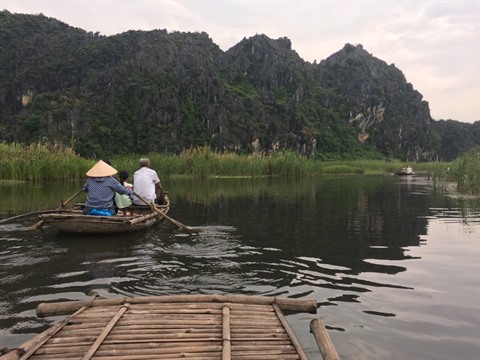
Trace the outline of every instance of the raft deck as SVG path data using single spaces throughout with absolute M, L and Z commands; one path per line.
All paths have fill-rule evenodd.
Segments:
M 317 304 L 314 300 L 306 300 L 259 296 L 227 295 L 180 295 L 176 296 L 163 296 L 107 299 L 40 304 L 37 308 L 37 315 L 42 317 L 75 312 L 74 313 L 24 344 L 18 349 L 13 349 L 5 355 L 0 357 L 0 360 L 25 359 L 39 360 L 48 359 L 100 359 L 104 360 L 137 359 L 258 359 L 308 359 L 299 341 L 284 316 L 282 310 L 316 312 Z M 328 339 L 318 340 L 317 336 L 329 337 L 326 332 L 315 334 L 313 320 L 311 326 L 324 358 L 339 359 Z M 325 347 L 321 342 L 327 343 L 329 353 L 324 354 Z

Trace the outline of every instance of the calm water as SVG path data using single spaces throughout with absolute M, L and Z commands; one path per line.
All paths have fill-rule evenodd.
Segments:
M 211 180 L 207 182 L 164 180 L 174 204 L 170 215 L 188 225 L 205 227 L 205 232 L 188 236 L 174 231 L 174 227 L 166 223 L 142 233 L 119 237 L 89 237 L 58 234 L 53 230 L 26 231 L 35 218 L 0 226 L 0 346 L 15 347 L 63 317 L 40 319 L 34 313 L 39 302 L 85 299 L 94 291 L 104 297 L 192 293 L 223 293 L 267 295 L 314 299 L 320 303 L 317 316 L 324 319 L 341 359 L 479 359 L 480 353 L 480 199 L 459 200 L 434 190 L 424 178 L 405 179 L 392 176 L 349 176 L 310 178 L 294 181 L 247 179 Z M 80 189 L 81 183 L 32 185 L 0 185 L 0 219 L 35 210 L 56 208 L 61 197 L 65 199 Z M 287 316 L 311 359 L 322 358 L 308 326 L 313 314 L 292 314 Z

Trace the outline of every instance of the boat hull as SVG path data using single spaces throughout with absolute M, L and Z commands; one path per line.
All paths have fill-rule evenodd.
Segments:
M 66 233 L 91 234 L 116 234 L 129 233 L 146 229 L 166 219 L 162 214 L 167 214 L 169 210 L 169 199 L 166 205 L 156 207 L 161 211 L 153 211 L 148 207 L 131 206 L 131 211 L 135 211 L 135 215 L 125 216 L 118 215 L 112 216 L 103 216 L 83 215 L 81 208 L 83 206 L 77 206 L 70 210 L 56 213 L 46 214 L 40 216 L 45 226 L 49 226 Z
M 133 224 L 127 221 L 123 222 L 114 222 L 106 220 L 104 221 L 97 221 L 100 219 L 89 219 L 94 216 L 84 216 L 84 218 L 60 219 L 62 218 L 50 218 L 47 222 L 47 224 L 62 232 L 70 233 L 89 234 L 115 234 L 128 233 L 141 230 L 146 229 L 163 220 L 163 217 L 158 216 L 153 218 L 151 218 L 139 223 Z

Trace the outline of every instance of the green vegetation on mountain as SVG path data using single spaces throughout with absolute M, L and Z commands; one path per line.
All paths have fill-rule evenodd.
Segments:
M 395 158 L 407 161 L 450 160 L 480 142 L 479 123 L 437 122 L 431 119 L 428 104 L 394 65 L 388 65 L 358 46 L 349 45 L 318 64 L 311 64 L 301 59 L 287 38 L 273 40 L 264 35 L 257 35 L 243 40 L 224 53 L 205 33 L 168 32 L 164 30 L 132 31 L 108 37 L 71 27 L 57 20 L 40 15 L 23 15 L 0 11 L 0 142 L 27 144 L 48 142 L 71 148 L 85 158 L 104 158 L 129 154 L 152 153 L 179 155 L 192 147 L 205 146 L 215 151 L 243 154 L 269 154 L 285 150 L 320 159 L 368 158 L 373 159 Z M 469 140 L 465 142 L 465 134 L 470 134 Z

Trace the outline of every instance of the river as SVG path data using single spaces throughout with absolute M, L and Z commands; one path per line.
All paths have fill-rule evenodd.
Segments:
M 93 237 L 62 234 L 48 228 L 41 231 L 26 230 L 36 219 L 26 218 L 0 226 L 0 346 L 16 347 L 64 317 L 36 318 L 35 309 L 40 302 L 89 299 L 93 293 L 105 297 L 198 293 L 262 295 L 314 299 L 319 303 L 317 314 L 288 314 L 287 318 L 311 359 L 321 359 L 315 340 L 309 330 L 309 322 L 316 316 L 322 318 L 341 359 L 480 359 L 480 201 L 479 197 L 463 199 L 447 194 L 440 186 L 435 189 L 425 177 L 385 176 L 333 176 L 309 177 L 298 180 L 266 179 L 215 179 L 204 181 L 164 179 L 163 184 L 169 190 L 173 206 L 169 214 L 186 225 L 202 227 L 203 231 L 195 234 L 183 234 L 166 222 L 145 232 L 128 235 Z M 1 185 L 0 219 L 32 211 L 57 207 L 60 199 L 66 199 L 79 190 L 81 182 Z

